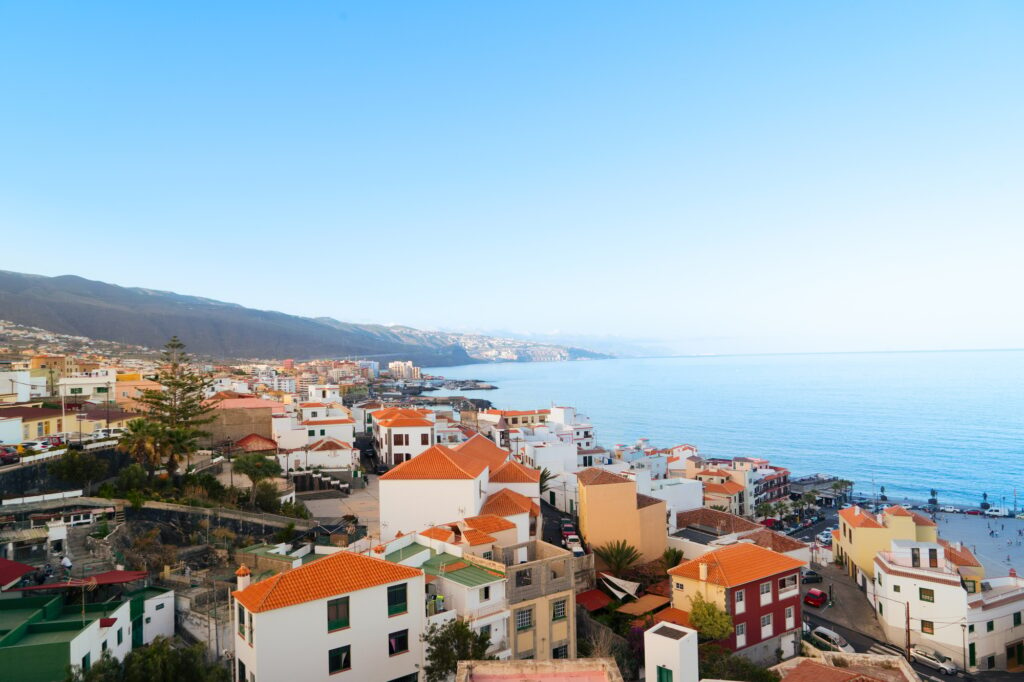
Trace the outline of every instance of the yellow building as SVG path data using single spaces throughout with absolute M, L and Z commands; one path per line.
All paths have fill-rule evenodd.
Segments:
M 904 540 L 937 543 L 937 528 L 934 522 L 923 516 L 897 505 L 888 508 L 878 515 L 874 515 L 856 505 L 839 511 L 839 528 L 833 532 L 835 557 L 843 562 L 850 576 L 857 580 L 858 585 L 864 586 L 868 582 L 873 581 L 875 576 L 875 557 L 879 552 L 889 550 L 893 540 Z
M 667 546 L 667 506 L 665 501 L 637 493 L 635 481 L 598 468 L 587 468 L 577 473 L 579 504 L 579 529 L 583 538 L 592 549 L 614 541 L 624 540 L 635 547 L 641 553 L 641 562 L 649 562 L 660 558 Z

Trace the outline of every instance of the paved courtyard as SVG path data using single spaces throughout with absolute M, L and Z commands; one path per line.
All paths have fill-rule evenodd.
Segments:
M 314 517 L 319 518 L 335 518 L 350 514 L 358 517 L 360 524 L 367 526 L 368 535 L 377 539 L 380 535 L 379 497 L 378 492 L 379 483 L 377 475 L 370 475 L 367 488 L 354 487 L 350 495 L 346 497 L 302 500 Z
M 1008 575 L 1010 568 L 1016 569 L 1019 574 L 1024 574 L 1024 520 L 1013 518 L 990 518 L 954 513 L 940 513 L 936 515 L 939 537 L 952 542 L 959 540 L 969 547 L 985 568 L 987 577 L 1000 577 Z

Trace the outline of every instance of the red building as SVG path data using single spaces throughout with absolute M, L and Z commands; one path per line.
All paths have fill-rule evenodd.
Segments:
M 700 593 L 707 601 L 717 604 L 732 616 L 734 633 L 721 644 L 737 653 L 761 664 L 777 663 L 776 650 L 782 650 L 784 659 L 798 654 L 801 624 L 800 570 L 806 562 L 756 545 L 742 542 L 709 552 L 695 559 L 684 562 L 668 571 L 672 582 L 672 608 L 689 613 L 693 598 Z

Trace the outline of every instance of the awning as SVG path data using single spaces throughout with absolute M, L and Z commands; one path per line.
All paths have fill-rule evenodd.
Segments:
M 119 571 L 115 570 L 89 576 L 85 578 L 73 578 L 68 580 L 13 589 L 8 591 L 27 591 L 53 589 L 78 588 L 84 588 L 88 589 L 102 585 L 123 584 L 147 578 L 149 574 L 145 571 Z
M 645 594 L 636 601 L 619 607 L 616 611 L 627 615 L 638 616 L 648 613 L 664 606 L 670 602 L 669 598 L 657 595 L 649 594 Z
M 635 598 L 641 586 L 639 582 L 632 582 L 617 578 L 606 573 L 600 573 L 599 576 L 603 581 L 603 585 L 613 593 L 620 600 L 628 596 Z
M 612 600 L 609 596 L 599 589 L 591 589 L 577 594 L 575 598 L 577 603 L 589 612 L 593 612 L 606 607 Z

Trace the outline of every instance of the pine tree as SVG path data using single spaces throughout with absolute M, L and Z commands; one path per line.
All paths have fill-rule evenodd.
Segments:
M 191 365 L 192 357 L 185 352 L 185 345 L 175 335 L 165 346 L 161 355 L 162 367 L 157 379 L 163 389 L 147 390 L 137 399 L 147 414 L 148 419 L 159 425 L 161 433 L 159 440 L 163 456 L 167 457 L 168 469 L 172 471 L 177 468 L 178 458 L 182 455 L 188 457 L 197 449 L 197 439 L 211 434 L 201 428 L 215 419 L 211 412 L 214 404 L 204 396 L 204 391 L 212 385 L 213 379 L 208 375 L 197 372 Z

